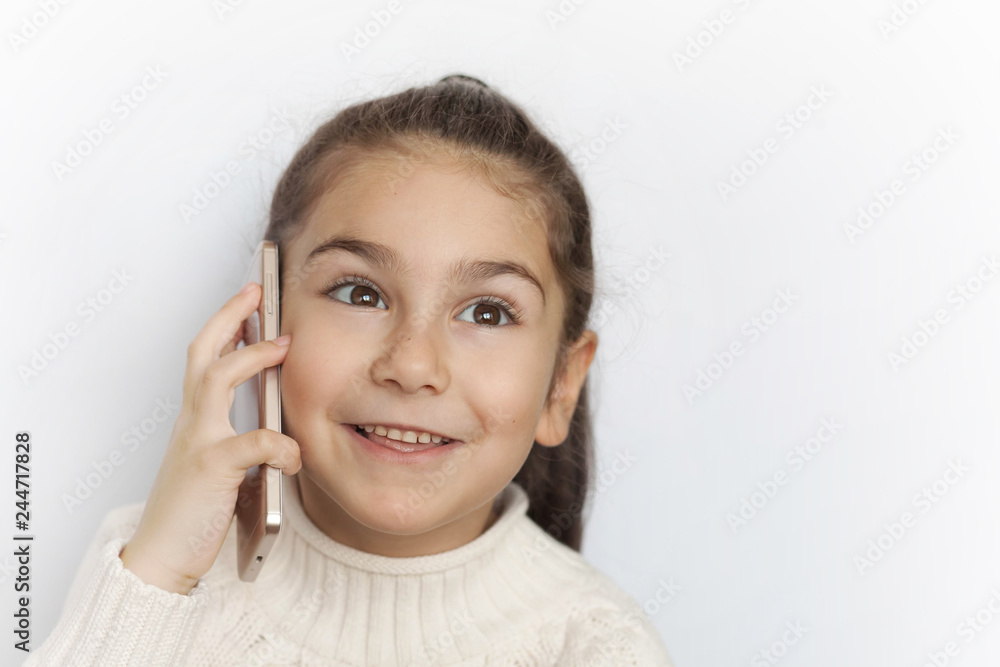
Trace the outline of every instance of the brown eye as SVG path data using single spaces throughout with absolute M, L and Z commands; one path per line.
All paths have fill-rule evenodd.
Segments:
M 495 306 L 487 304 L 478 304 L 473 311 L 473 318 L 476 323 L 488 325 L 497 325 L 500 319 L 500 310 Z
M 380 292 L 375 288 L 362 282 L 357 277 L 343 282 L 336 283 L 324 289 L 323 293 L 336 300 L 351 305 L 377 308 L 382 301 Z
M 468 307 L 460 314 L 460 319 L 476 324 L 487 327 L 502 326 L 507 326 L 516 322 L 515 318 L 507 308 L 503 305 L 494 303 L 489 300 L 482 300 Z M 463 316 L 467 313 L 471 313 L 471 319 L 467 319 Z
M 365 286 L 355 286 L 350 292 L 350 297 L 352 304 L 373 307 L 377 305 L 379 298 L 377 293 Z

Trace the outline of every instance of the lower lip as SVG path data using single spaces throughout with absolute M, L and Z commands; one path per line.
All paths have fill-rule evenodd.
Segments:
M 435 446 L 427 449 L 410 452 L 402 452 L 376 443 L 358 433 L 353 425 L 341 425 L 359 445 L 363 450 L 378 460 L 389 463 L 417 465 L 436 460 L 449 454 L 465 443 L 461 441 L 453 441 L 447 444 Z

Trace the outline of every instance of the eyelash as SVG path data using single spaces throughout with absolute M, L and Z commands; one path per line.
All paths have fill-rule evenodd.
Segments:
M 328 296 L 333 292 L 347 285 L 362 285 L 370 288 L 378 294 L 379 299 L 386 301 L 381 291 L 367 275 L 351 275 L 339 279 L 335 279 L 325 285 L 320 291 L 321 295 Z M 511 304 L 497 296 L 484 296 L 473 305 L 482 304 L 493 305 L 501 309 L 511 322 L 505 325 L 479 324 L 480 327 L 493 328 L 505 326 L 514 326 L 521 323 L 521 313 Z

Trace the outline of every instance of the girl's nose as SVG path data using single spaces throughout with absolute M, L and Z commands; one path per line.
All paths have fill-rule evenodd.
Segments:
M 447 387 L 449 376 L 442 343 L 430 326 L 424 321 L 395 329 L 392 335 L 381 343 L 381 350 L 372 367 L 372 379 L 380 385 L 395 384 L 406 393 L 430 392 L 439 394 Z

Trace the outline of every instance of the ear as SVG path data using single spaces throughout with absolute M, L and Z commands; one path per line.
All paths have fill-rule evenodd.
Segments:
M 552 396 L 543 409 L 534 438 L 541 446 L 557 446 L 563 443 L 568 436 L 571 421 L 589 367 L 595 355 L 598 339 L 595 331 L 585 330 L 568 351 L 564 372 L 558 380 Z

